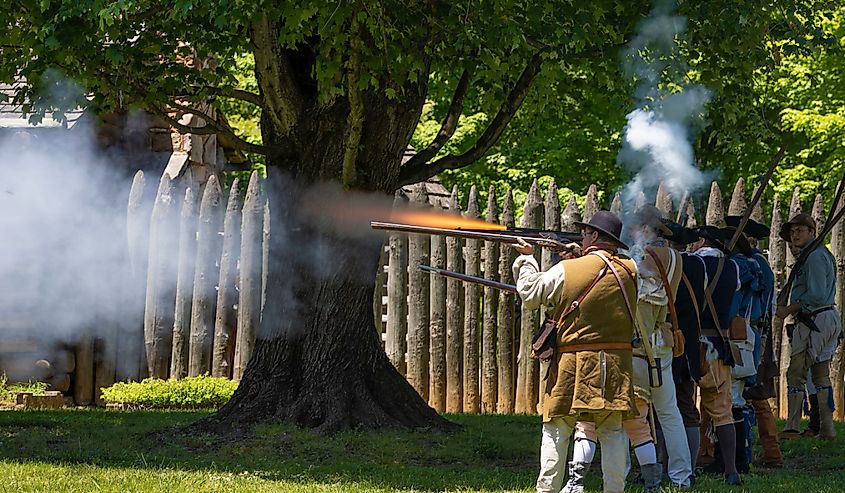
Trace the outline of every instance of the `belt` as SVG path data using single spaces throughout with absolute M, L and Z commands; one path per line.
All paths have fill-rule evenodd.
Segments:
M 833 310 L 837 307 L 834 305 L 828 305 L 817 309 L 810 312 L 809 311 L 809 316 L 814 317 L 818 315 L 827 311 Z
M 632 350 L 632 344 L 629 342 L 608 342 L 606 343 L 590 343 L 570 345 L 561 346 L 557 346 L 557 351 L 563 353 L 567 353 L 583 351 L 614 350 Z

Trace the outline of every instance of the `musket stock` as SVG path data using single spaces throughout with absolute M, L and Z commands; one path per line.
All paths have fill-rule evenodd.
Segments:
M 494 232 L 476 229 L 451 229 L 383 222 L 371 222 L 372 229 L 402 232 L 412 234 L 423 234 L 448 236 L 499 242 L 516 243 L 518 237 L 533 245 L 558 250 L 564 249 L 567 243 L 577 243 L 581 241 L 581 235 L 577 233 L 522 228 L 503 230 Z

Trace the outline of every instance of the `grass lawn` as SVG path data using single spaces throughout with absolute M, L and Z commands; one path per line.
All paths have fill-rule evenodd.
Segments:
M 539 418 L 520 416 L 449 416 L 464 428 L 451 434 L 419 432 L 345 433 L 329 437 L 282 425 L 260 426 L 253 435 L 238 441 L 226 441 L 210 435 L 185 436 L 174 432 L 175 427 L 189 423 L 207 414 L 200 412 L 174 412 L 78 410 L 0 412 L 0 492 L 125 492 L 371 492 L 394 491 L 506 491 L 531 492 L 536 472 L 539 438 Z M 802 492 L 845 492 L 845 437 L 831 443 L 805 439 L 785 443 L 786 469 L 761 471 L 745 476 L 745 486 L 731 490 L 715 477 L 701 477 L 694 491 Z M 590 492 L 601 492 L 597 468 L 588 484 Z M 840 438 L 845 436 L 844 423 L 837 423 Z

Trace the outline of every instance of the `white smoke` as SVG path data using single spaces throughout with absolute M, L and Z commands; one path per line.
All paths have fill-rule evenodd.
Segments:
M 676 6 L 672 0 L 658 2 L 647 19 L 639 26 L 638 33 L 623 54 L 623 67 L 627 75 L 634 78 L 637 84 L 635 93 L 637 108 L 627 115 L 627 123 L 623 133 L 623 143 L 616 161 L 636 175 L 623 189 L 623 203 L 626 207 L 625 214 L 629 213 L 641 194 L 652 198 L 662 180 L 676 204 L 686 193 L 693 194 L 706 184 L 706 176 L 696 167 L 692 141 L 706 113 L 705 107 L 713 95 L 704 86 L 685 83 L 687 67 L 680 54 L 679 44 L 686 29 L 686 18 L 674 14 Z
M 110 163 L 97 156 L 90 133 L 81 128 L 33 132 L 34 137 L 19 133 L 0 140 L 0 211 L 0 275 L 4 296 L 13 295 L 13 300 L 5 300 L 0 311 L 0 320 L 11 321 L 23 316 L 36 326 L 36 333 L 28 332 L 27 336 L 35 336 L 43 342 L 72 343 L 84 332 L 98 333 L 110 329 L 121 316 L 120 311 L 126 304 L 123 297 L 127 271 L 127 249 L 125 232 L 126 206 L 130 181 Z

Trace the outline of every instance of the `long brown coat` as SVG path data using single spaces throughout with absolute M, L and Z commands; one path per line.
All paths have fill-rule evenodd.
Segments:
M 605 349 L 569 351 L 566 346 L 589 344 L 631 344 L 633 332 L 633 322 L 625 304 L 622 292 L 612 273 L 607 272 L 574 311 L 564 319 L 557 332 L 557 344 L 559 348 L 552 359 L 544 386 L 543 419 L 545 423 L 554 418 L 606 411 L 630 412 L 634 410 L 631 349 Z M 532 256 L 520 256 L 514 264 L 517 289 L 526 307 L 533 309 L 545 304 L 550 313 L 559 313 L 577 299 L 605 265 L 598 256 L 589 254 L 579 258 L 562 261 L 546 272 L 540 272 Z M 615 264 L 625 286 L 633 310 L 636 310 L 637 291 L 636 280 L 624 268 Z M 615 260 L 622 262 L 636 277 L 636 267 L 633 261 L 624 257 L 615 256 Z M 598 252 L 609 258 L 614 257 L 614 253 L 605 250 Z

